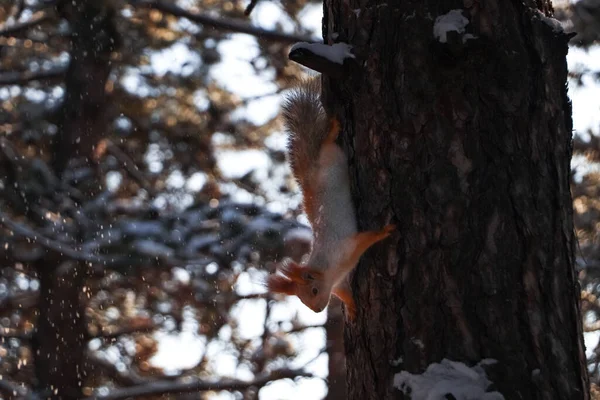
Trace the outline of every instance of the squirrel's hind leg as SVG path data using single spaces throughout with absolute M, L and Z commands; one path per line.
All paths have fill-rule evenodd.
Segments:
M 358 233 L 348 239 L 351 243 L 350 249 L 352 249 L 347 263 L 349 265 L 356 265 L 364 252 L 374 244 L 388 237 L 396 228 L 394 224 L 389 224 L 380 231 L 367 231 Z
M 349 284 L 347 277 L 339 286 L 333 287 L 332 294 L 339 298 L 345 305 L 348 318 L 352 321 L 356 318 L 356 307 Z
M 351 268 L 355 267 L 359 259 L 366 250 L 374 244 L 386 238 L 396 229 L 396 225 L 390 224 L 385 227 L 380 231 L 367 231 L 358 233 L 347 239 L 346 245 L 351 249 L 348 257 L 343 264 Z M 356 315 L 356 306 L 353 298 L 348 275 L 336 286 L 332 289 L 332 294 L 339 298 L 345 304 L 350 321 L 354 319 Z M 349 270 L 344 273 L 349 274 Z
M 390 224 L 385 227 L 380 231 L 366 231 L 357 233 L 343 240 L 342 250 L 345 254 L 342 259 L 337 268 L 339 269 L 334 276 L 343 277 L 348 275 L 356 266 L 363 253 L 374 244 L 386 238 L 396 229 L 396 225 Z
M 329 130 L 324 142 L 324 144 L 331 144 L 335 142 L 338 136 L 341 129 L 341 126 L 339 120 L 335 117 L 331 117 L 333 118 L 330 118 L 329 126 Z

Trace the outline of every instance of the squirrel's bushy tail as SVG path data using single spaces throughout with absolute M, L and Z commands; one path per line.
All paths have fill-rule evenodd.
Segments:
M 328 134 L 328 123 L 327 116 L 321 101 L 321 84 L 320 77 L 305 80 L 288 95 L 283 106 L 283 114 L 289 134 L 288 145 L 288 152 L 293 174 L 305 190 L 307 182 L 302 182 L 303 177 L 308 176 L 308 171 L 316 165 L 323 142 Z

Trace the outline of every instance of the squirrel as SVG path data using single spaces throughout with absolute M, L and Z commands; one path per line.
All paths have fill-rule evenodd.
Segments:
M 267 287 L 271 292 L 297 296 L 305 305 L 315 312 L 319 312 L 326 308 L 332 294 L 339 298 L 345 305 L 348 317 L 353 320 L 356 314 L 356 306 L 352 296 L 349 274 L 356 266 L 362 254 L 371 246 L 389 236 L 396 228 L 392 223 L 379 231 L 358 232 L 354 209 L 351 197 L 347 157 L 336 141 L 341 125 L 336 117 L 328 117 L 321 100 L 321 83 L 318 77 L 305 81 L 291 92 L 283 106 L 283 115 L 288 131 L 288 156 L 292 172 L 300 187 L 303 197 L 303 207 L 313 231 L 313 242 L 308 261 L 302 265 L 286 259 L 279 267 L 278 272 L 267 277 Z

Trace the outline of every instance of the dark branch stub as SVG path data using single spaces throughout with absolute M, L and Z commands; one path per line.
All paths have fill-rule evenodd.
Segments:
M 256 6 L 259 0 L 251 0 L 244 12 L 245 17 L 246 16 L 249 16 L 253 10 Z
M 291 49 L 288 55 L 289 59 L 311 69 L 331 77 L 340 78 L 346 75 L 346 70 L 347 60 L 356 58 L 351 51 L 352 47 L 345 43 L 337 43 L 333 45 L 329 45 L 318 43 L 311 43 L 301 42 L 295 44 Z

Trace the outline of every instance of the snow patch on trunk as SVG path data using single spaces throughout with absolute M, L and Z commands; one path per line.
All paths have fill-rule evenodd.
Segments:
M 564 32 L 563 26 L 562 26 L 561 22 L 556 19 L 551 17 L 547 17 L 545 14 L 538 10 L 536 10 L 537 16 L 546 24 L 550 27 L 551 27 L 554 33 L 560 33 Z
M 487 377 L 483 366 L 495 364 L 497 360 L 489 359 L 484 359 L 474 366 L 470 367 L 463 363 L 444 359 L 439 363 L 430 364 L 423 374 L 413 374 L 403 371 L 394 376 L 394 386 L 406 394 L 410 394 L 412 400 L 446 400 L 450 394 L 457 400 L 504 400 L 504 396 L 498 392 L 485 392 L 492 382 Z
M 351 51 L 353 46 L 342 42 L 334 44 L 330 46 L 325 44 L 316 43 L 298 42 L 290 49 L 290 53 L 298 49 L 305 49 L 315 54 L 325 58 L 332 62 L 339 64 L 343 64 L 346 58 L 355 58 L 355 55 Z
M 465 17 L 460 9 L 456 9 L 450 11 L 446 14 L 437 17 L 433 27 L 433 32 L 435 39 L 442 43 L 447 43 L 447 33 L 453 31 L 464 35 L 466 26 L 469 24 L 469 20 Z M 475 38 L 472 34 L 467 38 L 463 38 L 463 43 L 467 39 L 471 39 Z

